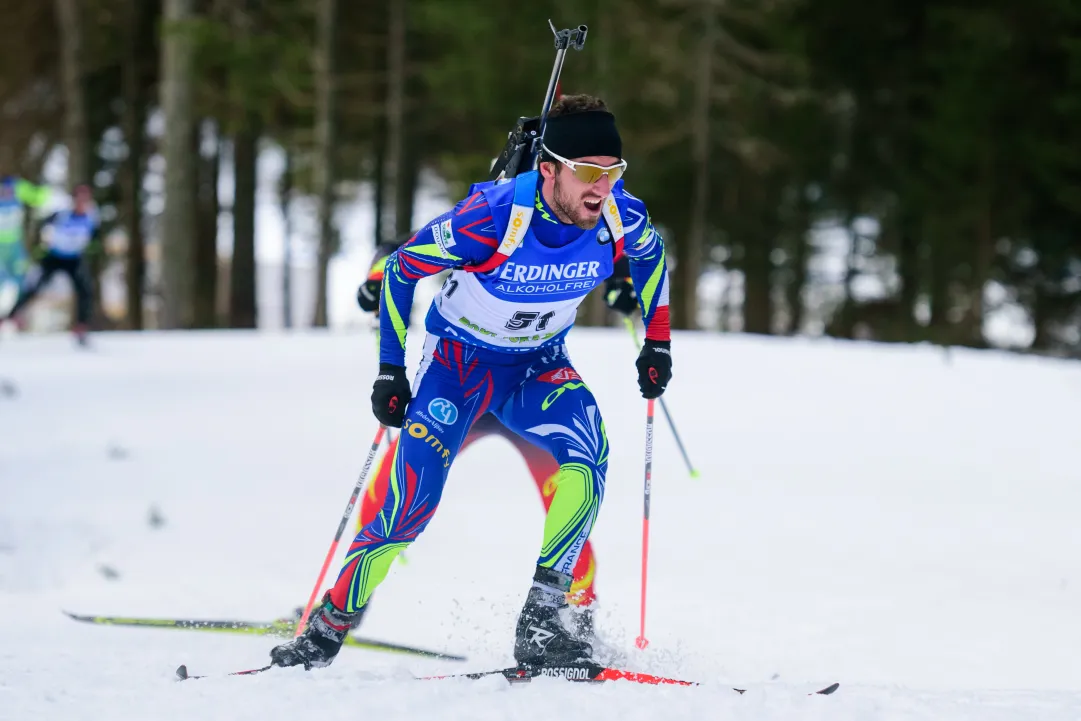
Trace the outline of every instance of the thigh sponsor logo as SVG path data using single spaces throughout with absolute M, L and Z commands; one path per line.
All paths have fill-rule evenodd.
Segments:
M 434 398 L 428 405 L 428 412 L 436 421 L 448 425 L 452 425 L 456 423 L 458 416 L 458 410 L 452 402 L 444 398 Z
M 407 418 L 403 427 L 404 431 L 412 437 L 422 441 L 434 450 L 440 455 L 444 462 L 444 468 L 449 468 L 451 451 L 442 443 L 440 439 L 430 432 L 426 425 Z
M 582 380 L 578 373 L 571 367 L 565 367 L 549 371 L 539 376 L 537 380 L 557 384 L 561 384 L 570 381 L 580 381 Z
M 539 675 L 562 678 L 569 680 L 590 680 L 590 669 L 586 667 L 542 667 Z

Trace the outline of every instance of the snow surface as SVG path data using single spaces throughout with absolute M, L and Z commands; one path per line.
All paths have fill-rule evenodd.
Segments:
M 618 330 L 575 330 L 569 344 L 577 366 L 600 400 L 613 450 L 606 497 L 596 531 L 601 632 L 626 652 L 632 669 L 701 680 L 697 688 L 658 688 L 616 683 L 588 687 L 548 678 L 513 689 L 500 680 L 413 682 L 412 675 L 487 669 L 510 664 L 514 620 L 530 581 L 543 523 L 538 495 L 515 451 L 501 439 L 484 440 L 458 458 L 437 517 L 378 591 L 361 634 L 469 655 L 463 664 L 345 649 L 332 668 L 175 683 L 176 665 L 211 674 L 263 665 L 274 639 L 167 630 L 99 627 L 75 623 L 61 613 L 270 620 L 305 602 L 375 431 L 368 400 L 376 365 L 374 340 L 368 333 L 193 333 L 96 336 L 93 351 L 80 352 L 67 336 L 6 338 L 0 348 L 0 378 L 16 383 L 19 395 L 0 399 L 0 719 L 221 720 L 333 719 L 754 719 L 1056 721 L 1081 718 L 1081 466 L 1078 461 L 1081 366 L 1047 360 L 978 352 L 698 334 L 675 336 L 675 378 L 666 398 L 702 477 L 690 480 L 662 416 L 657 419 L 652 510 L 648 650 L 637 651 L 644 403 L 636 396 L 631 341 Z M 843 685 L 831 698 L 806 694 L 835 680 Z M 153 508 L 165 519 L 159 528 L 147 522 Z

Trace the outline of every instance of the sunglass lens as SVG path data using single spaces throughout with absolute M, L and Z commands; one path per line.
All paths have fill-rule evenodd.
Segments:
M 578 164 L 574 170 L 575 178 L 584 183 L 591 184 L 599 180 L 603 172 L 599 167 L 595 166 Z
M 596 182 L 604 175 L 608 175 L 610 183 L 615 183 L 620 179 L 623 173 L 623 166 L 610 169 L 606 169 L 592 165 L 584 165 L 580 164 L 574 170 L 574 176 L 583 183 L 591 184 Z

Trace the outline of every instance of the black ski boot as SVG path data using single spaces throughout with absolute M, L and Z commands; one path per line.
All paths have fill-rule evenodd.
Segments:
M 272 649 L 270 653 L 272 665 L 285 667 L 301 665 L 307 670 L 329 666 L 339 651 L 348 633 L 361 619 L 363 612 L 348 614 L 334 607 L 327 592 L 320 605 L 313 610 L 305 630 L 297 637 Z
M 535 576 L 517 623 L 514 653 L 517 664 L 535 666 L 556 666 L 593 661 L 591 644 L 577 638 L 573 632 L 564 625 L 560 612 L 568 608 L 566 593 L 570 588 L 572 576 L 538 566 Z

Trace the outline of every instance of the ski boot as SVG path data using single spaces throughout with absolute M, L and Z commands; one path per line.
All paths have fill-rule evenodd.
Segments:
M 520 666 L 554 666 L 592 662 L 592 648 L 589 643 L 576 637 L 564 624 L 560 613 L 569 607 L 565 597 L 572 580 L 572 576 L 538 566 L 524 606 L 517 621 L 514 656 Z
M 328 591 L 324 596 L 320 605 L 313 610 L 307 626 L 300 635 L 288 642 L 275 647 L 270 652 L 272 665 L 285 667 L 301 665 L 307 670 L 329 666 L 337 655 L 347 635 L 363 614 L 359 613 L 348 614 L 333 607 Z

